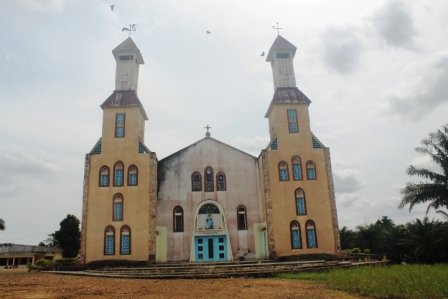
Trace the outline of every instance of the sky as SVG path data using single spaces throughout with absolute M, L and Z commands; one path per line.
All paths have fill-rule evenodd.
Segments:
M 0 6 L 0 95 L 0 218 L 5 219 L 6 231 L 0 231 L 0 242 L 36 245 L 58 229 L 60 221 L 71 213 L 81 219 L 84 159 L 101 136 L 102 116 L 101 103 L 112 93 L 115 86 L 115 62 L 111 51 L 130 35 L 121 28 L 138 24 L 131 36 L 143 55 L 145 64 L 140 66 L 138 95 L 149 117 L 146 124 L 145 143 L 161 159 L 203 138 L 206 125 L 210 125 L 212 137 L 257 157 L 269 142 L 268 120 L 264 117 L 274 92 L 271 67 L 260 54 L 268 51 L 277 35 L 273 27 L 279 25 L 281 35 L 297 47 L 294 64 L 297 87 L 313 101 L 309 107 L 312 131 L 331 152 L 339 225 L 353 229 L 358 225 L 371 224 L 385 215 L 400 225 L 425 216 L 426 205 L 416 206 L 413 210 L 399 209 L 400 191 L 406 183 L 416 179 L 405 174 L 409 165 L 438 169 L 428 158 L 415 151 L 421 140 L 447 123 L 448 101 L 448 2 L 444 0 L 373 1 L 271 0 L 182 0 L 4 0 Z M 438 214 L 429 212 L 428 217 L 438 219 Z

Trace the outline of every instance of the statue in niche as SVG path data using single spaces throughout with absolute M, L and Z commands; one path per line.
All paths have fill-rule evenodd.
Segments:
M 213 220 L 210 213 L 209 215 L 208 213 L 208 219 L 207 217 L 206 222 L 205 229 L 213 229 Z

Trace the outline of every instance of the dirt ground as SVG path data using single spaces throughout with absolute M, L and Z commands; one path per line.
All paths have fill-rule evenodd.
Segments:
M 25 270 L 0 270 L 0 298 L 56 298 L 60 299 L 77 298 L 243 298 L 248 299 L 255 298 L 259 299 L 264 298 L 329 298 L 350 299 L 359 297 L 329 289 L 322 285 L 305 281 L 289 280 L 273 278 L 242 278 L 183 280 L 182 279 L 164 280 L 128 279 L 107 278 L 65 275 L 33 272 L 29 273 Z

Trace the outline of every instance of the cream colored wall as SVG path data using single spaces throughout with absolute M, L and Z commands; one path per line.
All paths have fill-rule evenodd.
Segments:
M 88 185 L 88 197 L 86 211 L 86 221 L 82 222 L 86 224 L 85 245 L 85 263 L 97 260 L 114 259 L 122 259 L 144 261 L 148 260 L 148 254 L 151 250 L 148 246 L 148 238 L 150 231 L 156 228 L 149 225 L 150 201 L 155 199 L 150 199 L 150 153 L 138 154 L 138 140 L 140 133 L 140 121 L 143 117 L 138 107 L 116 107 L 104 109 L 104 117 L 102 143 L 102 153 L 98 155 L 90 155 L 90 167 Z M 131 255 L 120 255 L 120 228 L 125 225 L 129 226 L 131 231 Z M 105 228 L 111 224 L 115 229 L 115 255 L 104 255 L 104 238 Z M 113 221 L 113 196 L 120 192 L 123 196 L 123 221 Z M 113 172 L 114 164 L 118 161 L 122 161 L 124 165 L 124 187 L 113 187 Z M 125 138 L 115 138 L 115 113 L 126 113 L 125 124 Z M 109 187 L 99 187 L 99 170 L 104 164 L 110 168 Z M 133 164 L 138 167 L 138 186 L 127 186 L 128 167 Z
M 270 192 L 272 201 L 273 232 L 275 239 L 275 250 L 278 256 L 283 256 L 299 254 L 324 253 L 335 254 L 334 234 L 330 195 L 328 185 L 324 149 L 314 149 L 312 145 L 307 104 L 275 104 L 269 117 L 270 129 L 272 129 L 271 136 L 277 136 L 279 150 L 268 150 Z M 316 232 L 318 248 L 308 250 L 306 244 L 305 224 L 307 220 L 313 220 L 316 226 Z M 300 223 L 301 233 L 302 249 L 291 249 L 290 224 L 294 219 Z M 295 192 L 296 188 L 302 188 L 305 193 L 307 215 L 296 216 Z M 288 126 L 287 109 L 297 109 L 299 133 L 289 133 Z M 302 176 L 303 180 L 299 181 L 293 181 L 291 160 L 294 155 L 298 155 L 301 159 Z M 289 169 L 289 181 L 281 182 L 279 178 L 278 162 L 287 161 Z M 315 163 L 317 180 L 306 180 L 306 163 L 309 159 Z
M 227 252 L 236 254 L 239 248 L 248 247 L 253 253 L 255 250 L 253 224 L 262 221 L 262 217 L 260 201 L 260 190 L 258 174 L 258 164 L 256 158 L 215 140 L 211 138 L 205 138 L 179 152 L 172 155 L 166 159 L 160 161 L 159 168 L 158 220 L 156 225 L 168 227 L 168 261 L 190 259 L 190 251 L 194 226 L 194 214 L 198 205 L 205 200 L 217 200 L 223 208 L 231 246 Z M 204 181 L 204 171 L 207 166 L 211 166 L 214 172 L 215 186 L 214 192 L 191 192 L 191 176 L 194 171 L 200 172 Z M 237 207 L 240 203 L 247 207 L 248 234 L 243 240 L 239 237 L 237 227 Z M 184 209 L 184 233 L 173 232 L 173 208 L 178 205 Z M 227 191 L 216 191 L 216 175 L 220 170 L 226 174 L 227 186 Z
M 157 233 L 156 240 L 156 262 L 166 262 L 167 260 L 167 228 L 165 227 L 157 226 L 156 229 Z

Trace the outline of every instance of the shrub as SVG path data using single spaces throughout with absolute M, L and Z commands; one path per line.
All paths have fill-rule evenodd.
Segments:
M 55 264 L 58 265 L 62 265 L 62 266 L 70 264 L 75 262 L 79 259 L 75 258 L 63 258 L 55 260 Z
M 39 267 L 43 267 L 52 266 L 56 263 L 50 260 L 42 259 L 41 260 L 38 260 L 35 262 L 35 266 Z
M 351 252 L 354 253 L 361 253 L 362 252 L 360 248 L 353 248 Z
M 370 254 L 371 253 L 370 249 L 364 249 L 363 253 L 366 254 Z

